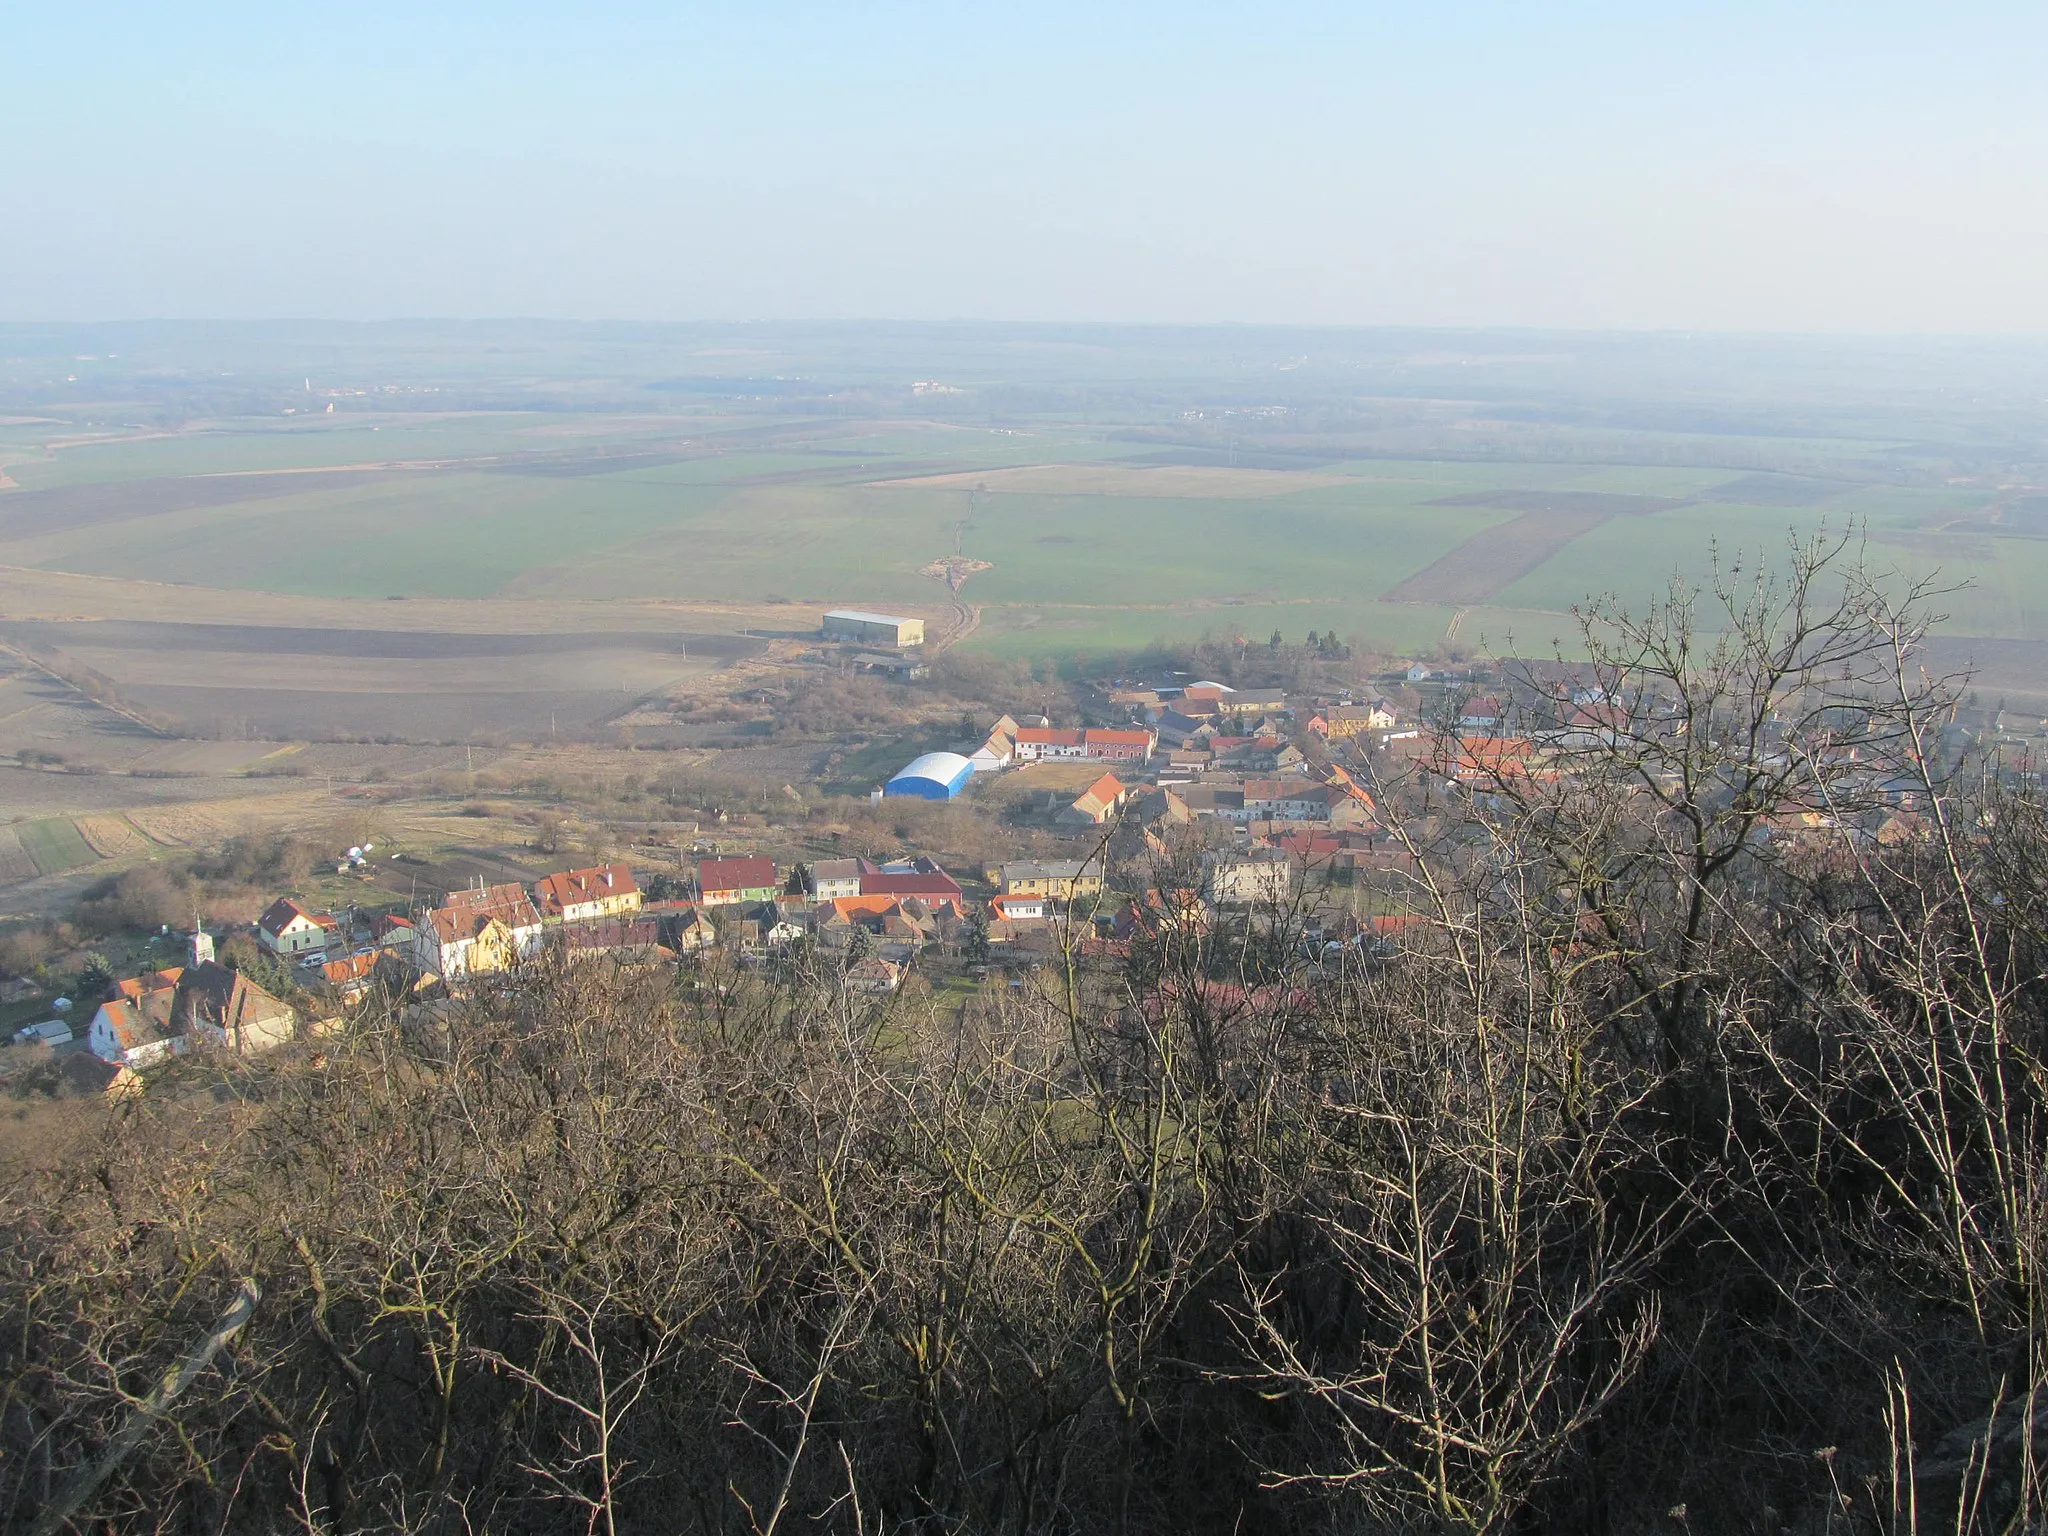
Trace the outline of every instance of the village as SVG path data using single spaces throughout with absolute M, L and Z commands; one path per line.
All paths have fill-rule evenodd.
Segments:
M 427 900 L 324 906 L 297 889 L 277 892 L 246 932 L 192 927 L 179 964 L 88 978 L 14 1034 L 13 1067 L 36 1055 L 61 1061 L 76 1085 L 123 1092 L 148 1071 L 208 1050 L 251 1054 L 340 1028 L 368 997 L 426 1009 L 515 981 L 535 966 L 588 964 L 753 971 L 879 999 L 911 986 L 968 995 L 988 986 L 1022 987 L 1052 961 L 1116 961 L 1148 937 L 1284 931 L 1293 947 L 1287 963 L 1320 972 L 1371 956 L 1416 917 L 1411 875 L 1422 843 L 1474 833 L 1503 789 L 1562 778 L 1582 753 L 1629 731 L 1682 731 L 1655 697 L 1614 698 L 1582 670 L 1406 661 L 1371 689 L 1295 690 L 1177 677 L 1103 679 L 1081 694 L 1074 724 L 1020 711 L 987 721 L 979 739 L 917 754 L 868 792 L 869 803 L 959 805 L 983 812 L 1015 854 L 949 870 L 926 848 L 782 858 L 744 833 L 707 842 L 678 869 L 666 859 L 611 859 L 515 881 L 474 879 Z M 919 620 L 844 609 L 825 615 L 818 633 L 854 664 L 913 678 L 925 637 Z M 1921 835 L 1911 783 L 1879 796 L 1857 833 L 1889 843 Z M 1814 812 L 1767 831 L 1796 838 L 1834 820 Z M 367 852 L 350 847 L 336 868 L 360 873 Z M 10 1001 L 37 996 L 31 982 L 14 980 Z M 216 956 L 232 943 L 250 954 L 242 964 Z

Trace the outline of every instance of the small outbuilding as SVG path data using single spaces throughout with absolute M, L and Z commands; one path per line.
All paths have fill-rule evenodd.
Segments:
M 885 795 L 893 797 L 908 796 L 945 801 L 957 797 L 972 777 L 974 769 L 969 759 L 956 753 L 943 751 L 924 754 L 907 765 L 884 786 Z

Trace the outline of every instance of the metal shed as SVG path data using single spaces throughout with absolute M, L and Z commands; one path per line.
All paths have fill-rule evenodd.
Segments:
M 886 796 L 911 796 L 933 800 L 950 800 L 956 797 L 972 777 L 973 767 L 968 759 L 956 753 L 942 751 L 924 754 L 911 762 L 889 780 L 884 789 Z

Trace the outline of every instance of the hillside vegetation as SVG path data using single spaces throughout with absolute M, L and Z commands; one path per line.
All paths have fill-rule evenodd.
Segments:
M 1673 594 L 1643 614 L 1593 613 L 1586 633 L 1613 724 L 1440 813 L 1441 842 L 1419 845 L 1410 916 L 1375 949 L 1319 959 L 1287 909 L 1206 933 L 1162 927 L 1110 946 L 1076 928 L 1035 987 L 961 1003 L 851 997 L 825 968 L 767 977 L 586 968 L 536 973 L 442 1011 L 372 1008 L 313 1054 L 173 1077 L 116 1106 L 75 1157 L 11 1186 L 0 1285 L 0 1519 L 76 1510 L 80 1529 L 246 1531 L 1195 1532 L 2012 1531 L 2043 1518 L 2044 1148 L 2048 813 L 2024 777 L 1976 775 L 1940 747 L 1951 691 L 1919 666 L 1926 593 L 1892 597 L 1808 550 L 1788 580 Z M 1859 833 L 1881 803 L 1902 832 Z

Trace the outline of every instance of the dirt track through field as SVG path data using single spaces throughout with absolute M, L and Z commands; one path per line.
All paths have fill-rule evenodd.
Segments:
M 1610 520 L 1611 513 L 1530 512 L 1475 535 L 1384 594 L 1388 601 L 1464 605 L 1477 604 L 1537 569 L 1573 539 Z
M 1520 511 L 1523 515 L 1481 531 L 1383 594 L 1388 601 L 1460 605 L 1479 604 L 1541 566 L 1574 539 L 1616 517 L 1648 515 L 1688 504 L 1684 500 L 1589 491 L 1512 489 L 1463 493 L 1437 499 L 1431 505 L 1495 507 Z

